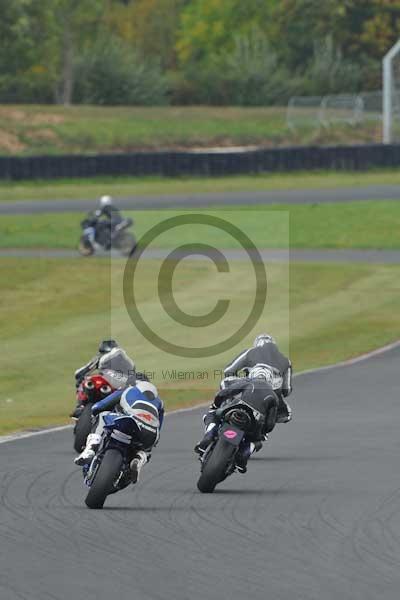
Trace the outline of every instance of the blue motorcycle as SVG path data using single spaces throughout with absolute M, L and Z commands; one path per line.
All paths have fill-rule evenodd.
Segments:
M 90 488 L 85 500 L 87 507 L 93 509 L 101 509 L 108 495 L 118 492 L 128 486 L 132 481 L 130 463 L 137 451 L 143 448 L 143 443 L 139 440 L 143 437 L 142 430 L 143 425 L 133 416 L 120 415 L 112 412 L 104 417 L 105 426 L 103 436 L 98 450 L 91 463 L 83 468 L 85 483 Z

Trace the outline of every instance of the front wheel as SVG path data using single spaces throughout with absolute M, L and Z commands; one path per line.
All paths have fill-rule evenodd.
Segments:
M 114 491 L 113 485 L 119 474 L 120 473 L 123 460 L 121 453 L 115 449 L 110 449 L 106 451 L 101 463 L 95 475 L 85 501 L 88 508 L 95 509 L 102 509 L 107 496 Z
M 212 493 L 214 490 L 216 485 L 225 478 L 229 466 L 238 448 L 224 441 L 226 440 L 220 438 L 211 452 L 211 455 L 207 458 L 202 470 L 202 472 L 197 484 L 199 491 L 203 493 Z
M 136 248 L 137 243 L 135 237 L 130 233 L 123 231 L 118 237 L 115 242 L 115 247 L 120 251 L 123 256 L 128 256 L 132 254 Z
M 74 431 L 74 448 L 76 452 L 80 453 L 86 445 L 86 441 L 87 437 L 91 431 L 92 425 L 92 421 L 91 404 L 86 404 L 81 413 L 75 426 Z

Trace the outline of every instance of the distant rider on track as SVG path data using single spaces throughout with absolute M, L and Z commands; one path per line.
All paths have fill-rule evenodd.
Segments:
M 106 227 L 111 233 L 109 240 L 105 246 L 106 251 L 110 249 L 115 235 L 118 231 L 118 226 L 125 221 L 119 209 L 114 204 L 113 198 L 107 194 L 100 197 L 99 202 L 100 208 L 93 213 L 90 213 L 88 217 L 82 222 L 85 227 L 85 233 L 92 245 L 94 245 L 96 237 L 96 230 Z M 104 237 L 105 241 L 109 237 Z M 134 224 L 132 220 L 130 224 Z

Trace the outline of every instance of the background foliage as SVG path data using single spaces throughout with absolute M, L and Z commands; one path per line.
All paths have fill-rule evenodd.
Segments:
M 0 0 L 0 102 L 127 104 L 221 104 L 254 105 L 282 104 L 293 94 L 323 94 L 335 92 L 346 92 L 381 88 L 381 57 L 400 36 L 400 0 L 250 0 L 119 0 Z

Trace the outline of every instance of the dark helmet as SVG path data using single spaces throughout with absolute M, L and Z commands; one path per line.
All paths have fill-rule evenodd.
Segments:
M 112 340 L 104 340 L 100 343 L 99 348 L 98 350 L 100 354 L 104 354 L 109 352 L 113 349 L 119 347 L 117 342 L 116 341 L 111 339 Z

